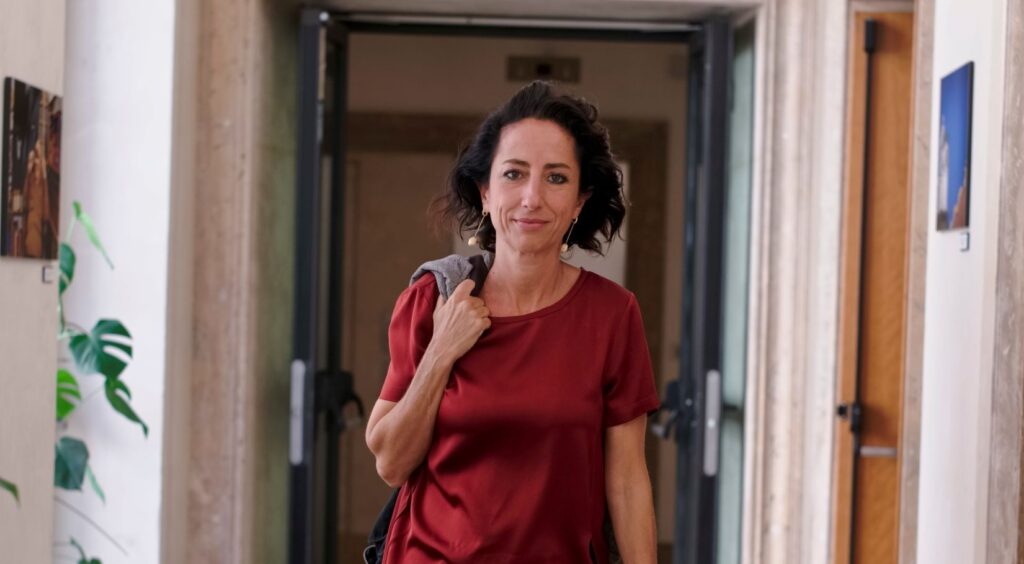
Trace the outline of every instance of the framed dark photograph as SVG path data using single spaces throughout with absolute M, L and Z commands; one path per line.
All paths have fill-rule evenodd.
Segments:
M 940 101 L 939 153 L 937 183 L 937 227 L 940 231 L 965 228 L 969 226 L 972 108 L 973 62 L 969 62 L 944 77 L 941 82 Z
M 2 164 L 0 183 L 0 256 L 57 259 L 59 244 L 60 172 L 62 104 L 61 98 L 8 76 L 3 83 Z

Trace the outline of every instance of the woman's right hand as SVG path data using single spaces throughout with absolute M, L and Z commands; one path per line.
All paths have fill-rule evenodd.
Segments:
M 469 295 L 476 283 L 472 279 L 466 279 L 458 285 L 447 300 L 439 295 L 433 314 L 434 327 L 430 346 L 443 358 L 447 358 L 453 363 L 471 349 L 485 330 L 491 326 L 489 311 L 482 299 Z
M 405 483 L 411 473 L 423 462 L 430 444 L 438 409 L 455 362 L 475 345 L 480 336 L 491 324 L 489 311 L 482 299 L 469 295 L 474 286 L 472 279 L 459 284 L 447 301 L 439 296 L 433 312 L 433 330 L 431 339 L 416 367 L 416 371 L 406 392 L 397 403 L 381 399 L 375 404 L 367 424 L 366 437 L 367 446 L 376 458 L 377 472 L 388 485 L 394 487 Z

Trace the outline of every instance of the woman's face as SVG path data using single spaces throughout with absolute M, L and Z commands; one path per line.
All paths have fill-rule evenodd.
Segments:
M 578 216 L 589 194 L 581 194 L 579 188 L 580 172 L 571 135 L 560 126 L 551 121 L 529 118 L 504 126 L 492 163 L 488 184 L 480 188 L 484 209 L 490 213 L 496 235 L 495 250 L 507 249 L 519 253 L 531 254 L 558 253 L 564 236 L 574 218 Z

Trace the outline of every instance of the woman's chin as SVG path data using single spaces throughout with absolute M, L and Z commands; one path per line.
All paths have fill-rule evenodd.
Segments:
M 549 242 L 536 241 L 532 241 L 528 240 L 510 241 L 504 245 L 499 244 L 495 247 L 498 251 L 504 248 L 516 254 L 525 255 L 558 255 L 559 245 L 553 244 Z

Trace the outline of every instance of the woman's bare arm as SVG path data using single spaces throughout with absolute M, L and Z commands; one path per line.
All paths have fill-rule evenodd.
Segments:
M 389 486 L 395 487 L 405 482 L 411 472 L 423 460 L 430 442 L 438 406 L 453 364 L 453 360 L 440 358 L 428 347 L 418 367 L 407 392 L 399 402 L 377 400 L 367 425 L 366 436 L 367 445 L 376 457 L 377 472 Z
M 605 461 L 606 481 L 606 496 L 615 536 L 624 564 L 656 564 L 656 534 L 652 490 L 644 453 L 644 445 L 647 415 L 642 415 L 630 421 L 607 429 Z
M 434 313 L 434 328 L 431 340 L 424 352 L 408 389 L 399 402 L 378 400 L 374 406 L 366 430 L 366 444 L 375 456 L 377 472 L 388 485 L 393 487 L 403 484 L 411 473 L 422 461 L 425 456 L 431 440 L 438 407 L 454 363 L 473 346 L 485 329 L 490 326 L 489 312 L 480 299 L 469 295 L 474 283 L 468 279 L 459 285 L 448 300 L 439 297 Z

